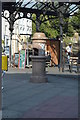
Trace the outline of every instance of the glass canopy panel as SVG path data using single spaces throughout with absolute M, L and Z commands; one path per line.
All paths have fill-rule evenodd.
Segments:
M 21 7 L 29 8 L 33 8 L 31 7 L 33 6 L 37 3 L 36 2 L 35 0 L 24 0 Z M 36 6 L 35 7 L 36 9 Z
M 21 7 L 30 8 L 35 9 L 39 9 L 39 10 L 43 8 L 44 7 L 46 2 L 43 2 L 45 3 L 38 1 L 40 0 L 23 0 L 22 1 L 24 2 L 22 3 Z M 20 2 L 21 0 L 20 0 L 16 0 L 16 2 Z M 44 0 L 42 0 L 42 1 L 43 1 Z
M 46 6 L 47 2 L 44 2 L 44 0 L 23 0 L 23 2 L 21 7 L 25 7 L 26 8 L 38 9 L 38 10 L 42 10 L 42 9 L 44 10 L 43 8 L 53 11 L 53 8 L 52 7 L 55 7 L 52 5 L 52 7 L 49 7 L 49 5 Z M 76 2 L 74 2 L 74 0 L 67 0 L 67 1 L 65 1 L 66 4 L 66 8 L 68 6 L 68 9 L 67 8 L 68 12 L 72 12 L 73 11 L 74 12 L 75 10 L 77 10 L 76 2 L 79 2 L 78 0 Z M 52 4 L 53 1 L 51 0 L 51 2 L 48 2 L 48 5 L 50 3 Z M 57 5 L 58 8 L 60 8 L 60 6 Z M 64 5 L 64 2 L 61 3 Z M 74 2 L 74 4 L 70 2 Z M 67 5 L 68 3 L 69 5 Z M 71 5 L 69 6 L 69 5 Z M 19 0 L 18 0 L 19 1 Z M 64 1 L 64 0 L 63 1 Z M 55 2 L 55 1 L 54 2 Z M 55 3 L 54 4 L 55 4 Z
M 74 15 L 74 13 L 78 13 L 76 12 L 80 9 L 80 5 L 73 4 L 69 7 L 69 11 L 68 11 L 70 15 Z

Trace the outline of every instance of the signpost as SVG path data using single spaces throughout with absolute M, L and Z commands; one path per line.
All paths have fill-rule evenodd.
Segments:
M 26 50 L 21 50 L 19 53 L 19 68 L 20 68 L 24 69 L 26 65 Z
M 14 61 L 14 65 L 17 66 L 18 66 L 19 60 L 19 53 L 15 53 L 15 54 L 14 58 L 15 56 Z

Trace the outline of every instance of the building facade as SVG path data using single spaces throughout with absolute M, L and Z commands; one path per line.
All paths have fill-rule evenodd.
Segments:
M 12 44 L 11 42 L 12 46 L 11 44 L 12 48 L 12 55 L 17 52 L 21 50 L 22 48 L 26 48 L 23 46 L 27 46 L 27 39 L 32 33 L 32 20 L 25 18 L 20 19 L 16 20 L 14 24 L 14 28 L 12 38 Z M 2 16 L 2 38 L 4 45 L 2 45 L 3 49 L 5 49 L 6 50 L 6 47 L 7 49 L 8 50 L 9 50 L 10 42 L 10 34 L 9 25 L 8 21 L 4 18 Z M 7 11 L 4 12 L 5 16 L 9 16 L 9 12 Z M 24 45 L 25 42 L 26 45 Z M 7 51 L 7 52 L 5 51 L 7 53 L 8 51 Z

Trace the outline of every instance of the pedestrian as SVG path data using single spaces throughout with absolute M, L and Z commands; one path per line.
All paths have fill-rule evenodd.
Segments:
M 51 54 L 52 53 L 48 52 L 48 59 L 50 63 L 50 67 L 51 65 Z
M 69 44 L 66 48 L 67 60 L 68 58 L 69 69 L 70 71 L 70 59 L 72 51 L 72 44 L 70 42 Z

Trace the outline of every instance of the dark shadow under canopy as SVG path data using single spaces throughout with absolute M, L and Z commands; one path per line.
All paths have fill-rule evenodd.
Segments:
M 77 14 L 77 9 L 78 9 L 80 8 L 80 4 L 79 0 L 78 2 L 57 2 L 59 3 L 53 2 L 38 2 L 35 0 L 27 0 L 29 1 L 21 0 L 24 2 L 20 2 L 21 1 L 19 0 L 19 2 L 16 3 L 14 2 L 3 2 L 2 5 L 2 10 L 5 11 L 3 10 L 7 10 L 11 13 L 14 13 L 14 11 L 18 10 L 18 12 L 37 14 L 49 15 L 54 16 L 58 16 L 58 14 L 61 8 L 63 9 L 62 14 L 66 17 L 70 16 L 75 14 L 75 11 Z

